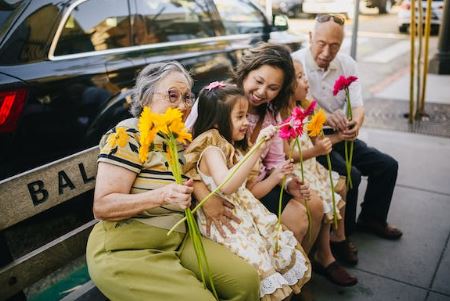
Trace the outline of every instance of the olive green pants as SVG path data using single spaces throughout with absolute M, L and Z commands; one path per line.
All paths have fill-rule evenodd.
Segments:
M 112 301 L 119 300 L 192 301 L 214 301 L 214 296 L 209 290 L 204 288 L 200 280 L 200 275 L 194 250 L 190 238 L 185 239 L 185 234 L 176 232 L 167 237 L 167 230 L 150 226 L 134 220 L 128 220 L 124 222 L 109 222 L 101 221 L 95 226 L 89 237 L 86 255 L 90 276 L 100 290 Z M 224 247 L 204 237 L 203 242 L 215 287 L 221 300 L 246 301 L 254 301 L 259 300 L 259 278 L 255 269 L 250 265 Z

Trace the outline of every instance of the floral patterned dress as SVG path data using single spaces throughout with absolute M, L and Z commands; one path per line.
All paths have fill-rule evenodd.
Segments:
M 311 189 L 318 193 L 323 201 L 324 211 L 326 217 L 325 222 L 333 222 L 333 210 L 330 183 L 328 170 L 316 161 L 315 157 L 303 161 L 303 165 L 305 181 L 308 183 Z M 345 191 L 345 177 L 341 176 L 337 172 L 332 172 L 333 182 L 335 186 L 335 198 L 337 209 L 337 219 L 343 219 L 339 213 L 339 211 L 345 204 L 345 202 L 340 195 Z M 300 138 L 300 142 L 302 150 L 305 150 L 313 147 L 312 141 L 305 132 Z M 296 163 L 295 172 L 298 177 L 301 178 L 301 172 L 300 163 Z
M 234 204 L 233 214 L 241 220 L 241 224 L 235 224 L 236 233 L 232 233 L 225 227 L 226 237 L 222 237 L 215 227 L 212 227 L 209 235 L 207 235 L 205 214 L 199 209 L 197 218 L 202 234 L 227 247 L 233 252 L 247 261 L 257 269 L 261 279 L 260 292 L 260 300 L 282 300 L 292 293 L 299 293 L 301 288 L 310 278 L 311 267 L 307 257 L 290 230 L 277 231 L 277 217 L 268 211 L 264 205 L 247 189 L 244 183 L 236 192 L 229 195 L 219 195 Z M 197 180 L 202 180 L 211 191 L 218 186 L 212 178 L 202 173 L 199 169 L 199 163 L 205 150 L 211 147 L 218 148 L 222 153 L 229 169 L 234 166 L 241 157 L 239 153 L 235 151 L 234 147 L 223 138 L 216 129 L 205 132 L 195 139 L 185 152 L 186 161 L 185 174 Z M 274 249 L 278 238 L 281 249 L 277 253 Z

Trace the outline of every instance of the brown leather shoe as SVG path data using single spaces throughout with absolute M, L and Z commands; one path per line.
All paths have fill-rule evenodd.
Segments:
M 357 249 L 355 245 L 349 240 L 347 239 L 342 241 L 336 242 L 330 242 L 331 250 L 335 258 L 342 262 L 347 263 L 345 264 L 356 265 L 358 262 Z
M 330 264 L 326 267 L 324 267 L 317 262 L 318 261 L 312 260 L 312 270 L 317 273 L 326 277 L 330 281 L 337 285 L 346 287 L 353 286 L 357 284 L 357 279 L 351 275 L 341 266 L 335 261 Z
M 359 219 L 356 225 L 358 230 L 374 234 L 382 238 L 391 240 L 395 240 L 400 239 L 403 234 L 401 230 L 387 223 L 373 220 L 367 220 Z

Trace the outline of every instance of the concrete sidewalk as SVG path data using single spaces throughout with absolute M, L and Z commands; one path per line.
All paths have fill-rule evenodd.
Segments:
M 354 268 L 348 270 L 358 277 L 359 283 L 352 288 L 342 288 L 334 285 L 321 276 L 315 274 L 299 300 L 327 301 L 331 300 L 380 301 L 400 300 L 411 301 L 450 301 L 450 138 L 411 133 L 406 131 L 380 129 L 365 127 L 360 134 L 360 138 L 380 150 L 391 155 L 399 161 L 399 173 L 389 215 L 388 221 L 403 230 L 404 236 L 398 241 L 387 241 L 368 234 L 356 232 L 352 238 L 359 249 L 359 264 Z M 429 79 L 427 98 L 450 107 L 450 76 L 431 75 Z M 404 101 L 409 81 L 404 79 L 409 75 L 405 74 L 377 94 L 376 97 Z M 359 202 L 362 201 L 366 185 L 365 179 L 360 186 Z M 407 123 L 407 119 L 402 119 L 398 123 Z

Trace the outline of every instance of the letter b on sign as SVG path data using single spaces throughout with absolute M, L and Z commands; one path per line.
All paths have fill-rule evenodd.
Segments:
M 44 202 L 48 199 L 49 194 L 47 190 L 45 188 L 44 190 L 44 185 L 43 181 L 39 180 L 35 181 L 28 184 L 27 185 L 33 204 L 36 206 Z

